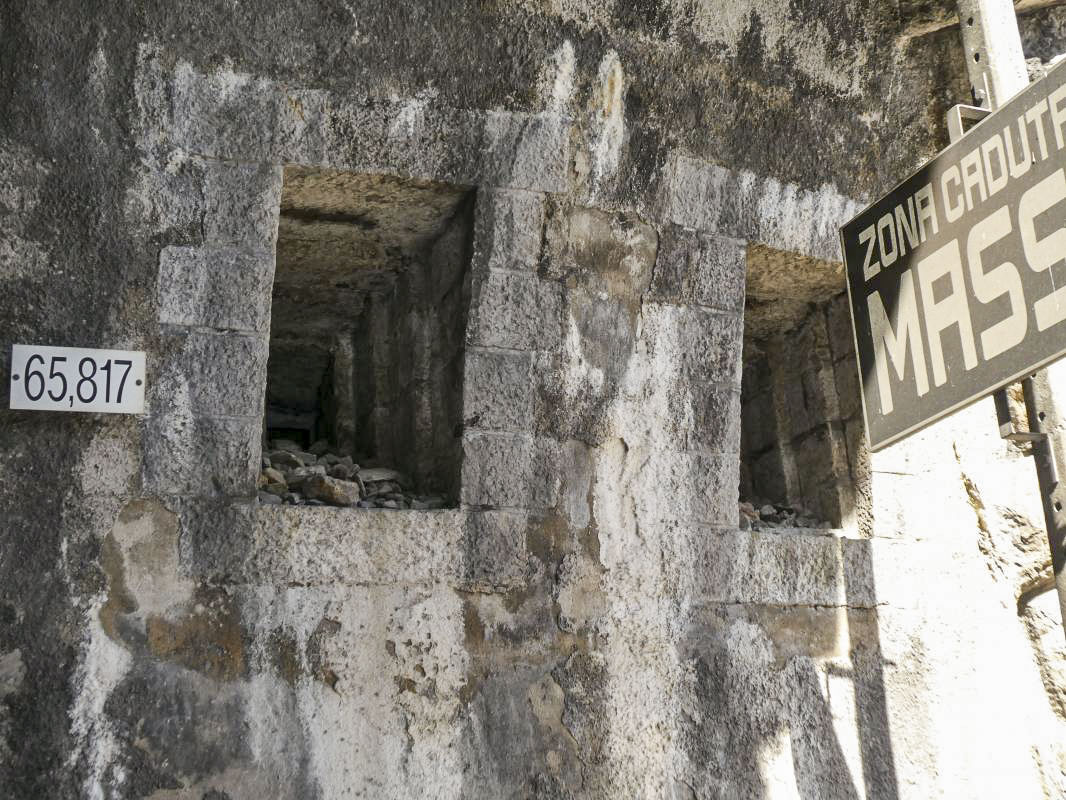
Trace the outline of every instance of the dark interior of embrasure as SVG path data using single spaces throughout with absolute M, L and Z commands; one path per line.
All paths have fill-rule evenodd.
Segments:
M 412 495 L 427 496 L 432 507 L 455 505 L 459 489 L 464 341 L 469 300 L 468 265 L 472 242 L 473 191 L 469 188 L 386 176 L 297 167 L 285 169 L 278 234 L 264 418 L 264 457 L 287 448 L 309 467 L 317 462 L 344 479 L 343 469 L 333 470 L 333 458 L 359 465 L 363 470 L 387 468 L 402 474 L 395 481 L 407 495 L 384 507 L 363 493 L 361 507 L 412 508 Z M 290 491 L 271 490 L 285 502 L 311 502 L 299 492 L 299 476 L 286 473 Z
M 742 528 L 854 528 L 867 531 L 871 523 L 870 464 L 864 438 L 857 369 L 843 274 L 839 264 L 802 257 L 754 244 L 747 251 L 747 297 L 745 311 L 744 364 L 741 397 L 742 413 L 739 522 Z

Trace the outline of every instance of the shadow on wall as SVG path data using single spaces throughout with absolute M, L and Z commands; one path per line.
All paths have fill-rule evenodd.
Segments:
M 719 555 L 731 571 L 728 594 L 703 608 L 687 643 L 693 708 L 684 739 L 691 764 L 707 765 L 692 777 L 690 797 L 801 797 L 805 800 L 898 800 L 899 794 L 888 709 L 870 541 L 859 537 L 871 534 L 870 461 L 865 442 L 850 320 L 841 267 L 752 245 L 748 250 L 748 283 L 745 313 L 745 367 L 742 387 L 741 486 L 742 505 L 736 551 Z M 846 528 L 846 536 L 827 532 L 824 528 Z
M 687 782 L 692 791 L 684 797 L 742 797 L 759 798 L 798 797 L 811 800 L 898 800 L 899 792 L 886 697 L 885 662 L 880 643 L 878 613 L 869 601 L 874 588 L 864 577 L 858 580 L 837 574 L 843 601 L 835 606 L 807 603 L 774 604 L 756 596 L 745 602 L 707 606 L 683 649 L 691 678 L 689 711 L 682 726 L 682 743 L 690 764 L 700 766 Z M 867 541 L 849 540 L 849 566 L 856 576 L 871 575 L 871 554 Z M 832 541 L 839 554 L 841 539 L 818 537 Z
M 769 522 L 799 527 L 844 527 L 868 536 L 871 530 L 870 468 L 861 409 L 861 399 L 848 304 L 840 265 L 794 257 L 762 247 L 751 247 L 748 256 L 748 296 L 745 309 L 745 348 L 742 390 L 741 497 L 757 510 L 768 504 L 794 513 L 801 521 L 783 519 L 780 512 Z

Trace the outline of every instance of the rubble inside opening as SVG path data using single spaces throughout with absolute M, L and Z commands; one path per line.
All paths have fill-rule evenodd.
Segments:
M 260 502 L 368 508 L 435 508 L 455 506 L 459 491 L 463 359 L 469 292 L 468 266 L 471 247 L 474 191 L 464 187 L 385 176 L 288 166 L 284 173 L 277 246 L 263 433 L 263 461 L 259 484 Z
M 869 457 L 865 443 L 858 378 L 847 298 L 841 265 L 804 258 L 754 245 L 749 248 L 742 393 L 741 473 L 738 524 L 745 529 L 784 528 L 855 528 L 861 532 L 870 528 Z

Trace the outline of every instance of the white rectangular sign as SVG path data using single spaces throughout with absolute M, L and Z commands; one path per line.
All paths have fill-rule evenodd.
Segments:
M 132 351 L 26 345 L 14 344 L 12 349 L 10 395 L 10 409 L 141 414 L 144 410 L 145 376 L 145 352 Z

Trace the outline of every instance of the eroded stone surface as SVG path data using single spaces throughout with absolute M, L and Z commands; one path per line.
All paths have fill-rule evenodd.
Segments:
M 149 354 L 149 410 L 144 418 L 0 411 L 0 786 L 5 797 L 308 798 L 342 797 L 755 798 L 1055 797 L 1063 793 L 1062 638 L 1046 588 L 1031 464 L 997 437 L 990 407 L 982 403 L 872 458 L 864 450 L 835 238 L 839 222 L 944 144 L 943 110 L 968 92 L 947 4 L 540 2 L 375 4 L 134 4 L 118 13 L 64 0 L 46 10 L 9 3 L 3 14 L 5 113 L 0 121 L 0 374 L 15 341 L 129 347 Z M 461 503 L 447 511 L 296 506 L 294 473 L 358 485 L 354 454 L 370 443 L 384 466 Z M 744 448 L 751 479 L 836 512 L 833 528 L 737 529 Z M 1026 47 L 1042 67 L 1064 48 L 1060 10 L 1023 19 Z M 264 401 L 269 427 L 305 434 L 289 448 L 262 448 Z M 313 446 L 316 403 L 334 419 L 331 450 Z

